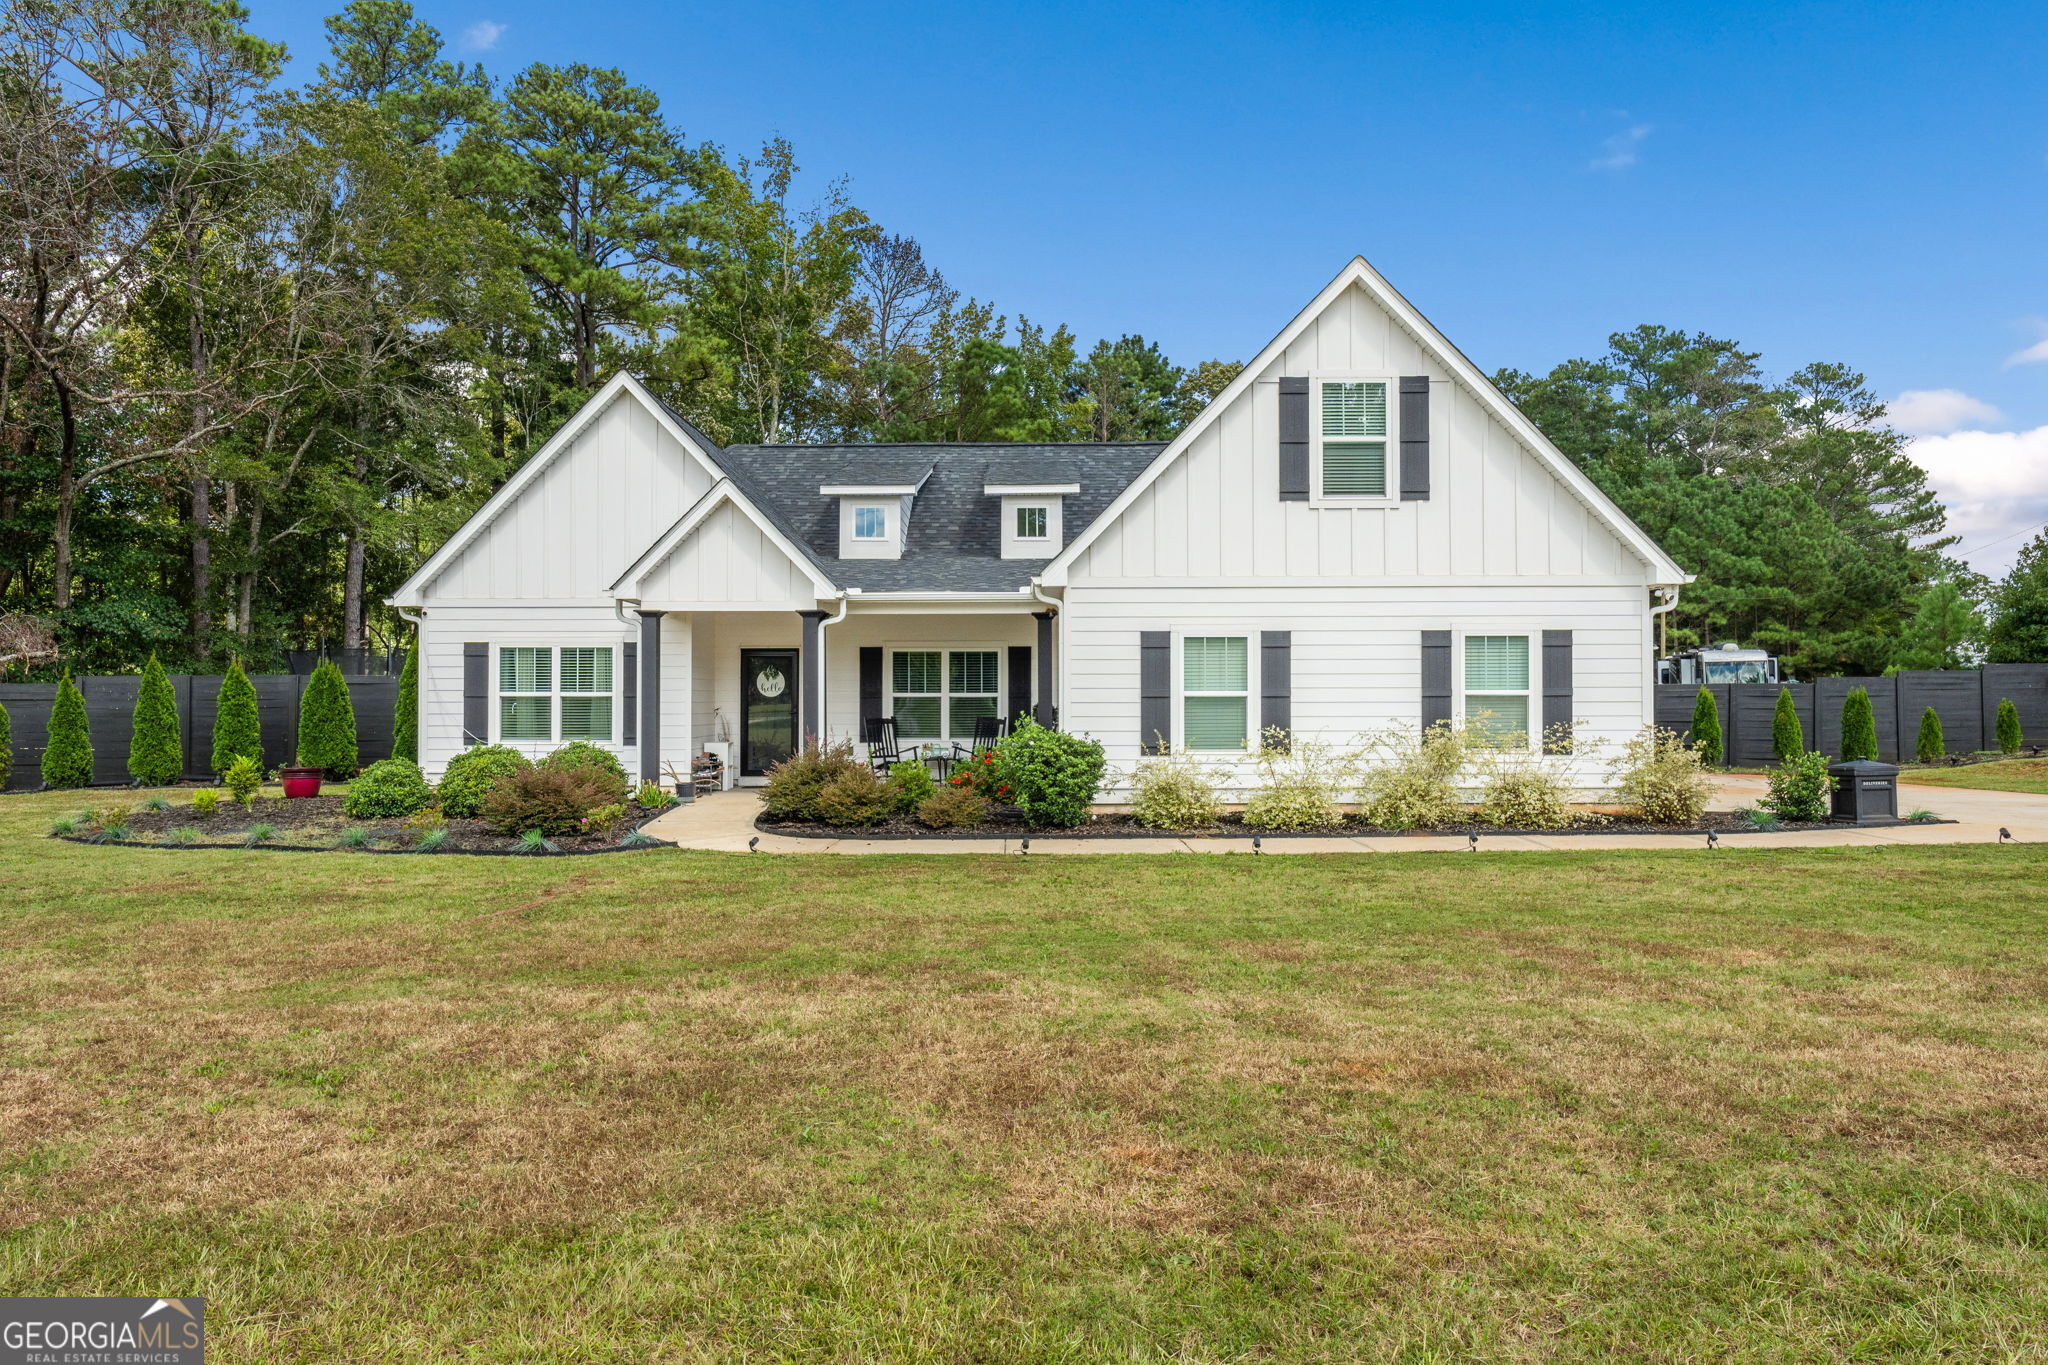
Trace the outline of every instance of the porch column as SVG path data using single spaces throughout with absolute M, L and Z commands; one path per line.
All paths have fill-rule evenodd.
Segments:
M 666 612 L 643 610 L 636 612 L 640 619 L 640 636 L 638 654 L 640 677 L 638 686 L 640 713 L 638 727 L 639 772 L 642 780 L 659 783 L 661 778 L 660 740 L 661 726 L 661 622 Z
M 1050 609 L 1033 613 L 1037 626 L 1036 646 L 1037 696 L 1033 719 L 1040 725 L 1047 728 L 1057 728 L 1057 714 L 1054 698 L 1053 624 L 1058 614 Z
M 825 611 L 812 609 L 797 611 L 803 622 L 799 665 L 800 679 L 800 742 L 805 743 L 815 740 L 822 745 L 823 678 L 821 641 L 822 637 L 821 623 L 831 614 Z

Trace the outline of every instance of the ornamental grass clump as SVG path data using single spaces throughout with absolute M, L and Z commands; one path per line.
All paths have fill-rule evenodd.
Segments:
M 768 768 L 762 794 L 765 811 L 772 818 L 790 820 L 812 820 L 817 818 L 816 802 L 824 787 L 848 771 L 866 771 L 866 766 L 854 758 L 850 740 L 821 747 L 813 738 L 787 759 Z
M 1329 828 L 1342 822 L 1340 800 L 1349 783 L 1353 763 L 1351 756 L 1325 743 L 1273 728 L 1264 731 L 1256 758 L 1259 785 L 1246 802 L 1243 817 L 1246 826 L 1264 830 L 1293 831 Z
M 372 764 L 352 781 L 343 804 L 344 814 L 353 819 L 389 818 L 410 816 L 432 805 L 433 793 L 418 765 L 407 759 L 389 758 Z
M 465 819 L 478 817 L 485 800 L 496 787 L 513 775 L 533 767 L 528 759 L 514 749 L 501 745 L 476 745 L 450 759 L 436 788 L 437 803 L 448 818 Z
M 89 786 L 93 777 L 93 754 L 83 696 L 67 671 L 62 677 L 48 721 L 47 742 L 41 760 L 41 773 L 45 786 L 54 789 L 75 789 Z
M 997 747 L 997 777 L 999 788 L 1007 788 L 1007 800 L 1019 808 L 1027 825 L 1036 828 L 1072 827 L 1087 820 L 1106 765 L 1102 746 L 1091 739 L 1042 726 L 1029 717 L 1023 717 Z
M 1829 759 L 1823 752 L 1808 752 L 1787 760 L 1768 774 L 1769 792 L 1759 803 L 1760 807 L 1784 822 L 1817 822 L 1828 818 L 1833 781 L 1828 771 Z
M 1477 743 L 1468 726 L 1439 723 L 1421 731 L 1401 726 L 1368 737 L 1358 783 L 1361 816 L 1372 826 L 1387 829 L 1428 828 L 1456 823 L 1468 815 L 1456 783 Z
M 1222 815 L 1216 772 L 1184 750 L 1142 760 L 1133 773 L 1131 813 L 1138 823 L 1149 828 L 1178 831 L 1207 828 L 1216 824 Z
M 132 732 L 127 761 L 129 773 L 140 783 L 147 786 L 167 786 L 183 777 L 183 747 L 175 693 L 167 673 L 153 652 L 143 671 L 132 718 Z
M 1704 813 L 1713 789 L 1712 779 L 1705 769 L 1700 747 L 1683 734 L 1651 726 L 1628 740 L 1610 774 L 1610 783 L 1619 801 L 1645 823 L 1691 827 L 1697 825 Z

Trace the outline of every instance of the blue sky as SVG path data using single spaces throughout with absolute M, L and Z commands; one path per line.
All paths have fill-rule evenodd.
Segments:
M 889 229 L 915 235 L 956 286 L 1011 313 L 1071 324 L 1083 337 L 1141 331 L 1181 361 L 1248 357 L 1353 253 L 1363 253 L 1481 366 L 1535 369 L 1601 349 L 1608 332 L 1650 321 L 1738 338 L 1778 374 L 1819 358 L 1861 368 L 1911 430 L 1977 566 L 1997 573 L 2048 508 L 2048 4 L 1632 6 L 1098 5 L 543 4 L 517 0 L 414 0 L 459 54 L 503 77 L 534 61 L 612 64 L 655 91 L 684 133 L 740 152 L 779 132 L 815 180 L 846 175 L 855 201 Z M 296 76 L 310 73 L 324 46 L 318 0 L 251 0 L 257 30 L 292 45 Z

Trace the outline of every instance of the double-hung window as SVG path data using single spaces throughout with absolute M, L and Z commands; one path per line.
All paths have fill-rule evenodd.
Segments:
M 976 719 L 999 716 L 1000 654 L 995 649 L 938 650 L 895 650 L 891 670 L 891 713 L 896 719 L 898 737 L 905 739 L 972 739 Z
M 1249 642 L 1246 636 L 1189 637 L 1182 639 L 1182 717 L 1186 748 L 1201 751 L 1243 751 L 1248 747 Z
M 1487 743 L 1503 748 L 1528 748 L 1529 742 L 1531 677 L 1529 636 L 1523 635 L 1469 635 L 1464 638 L 1464 716 Z
M 1319 488 L 1322 497 L 1331 499 L 1386 498 L 1390 439 L 1389 400 L 1390 382 L 1383 379 L 1363 380 L 1324 380 L 1320 382 Z
M 498 651 L 499 734 L 501 741 L 544 742 L 578 740 L 609 742 L 613 739 L 614 683 L 614 652 L 611 646 L 583 647 L 501 646 Z

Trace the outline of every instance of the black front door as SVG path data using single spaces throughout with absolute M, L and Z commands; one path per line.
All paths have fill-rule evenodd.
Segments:
M 742 696 L 741 717 L 741 776 L 763 776 L 769 767 L 790 756 L 796 748 L 798 721 L 798 651 L 793 649 L 749 649 L 741 651 Z

